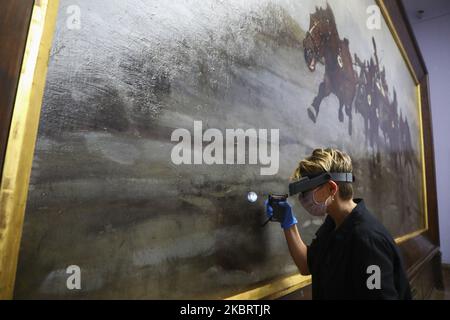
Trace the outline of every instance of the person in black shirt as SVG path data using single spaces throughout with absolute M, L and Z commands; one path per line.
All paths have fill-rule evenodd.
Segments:
M 297 220 L 288 201 L 283 201 L 278 203 L 284 212 L 284 218 L 281 222 L 290 253 L 302 276 L 312 274 L 312 299 L 411 299 L 410 287 L 397 245 L 387 230 L 367 209 L 362 199 L 353 199 L 352 182 L 337 182 L 332 179 L 320 185 L 300 193 L 298 199 L 307 212 L 315 216 L 327 215 L 324 222 L 317 232 L 315 237 L 309 247 L 302 241 L 296 225 Z M 303 177 L 312 177 L 325 173 L 352 173 L 351 159 L 347 154 L 335 149 L 315 149 L 311 156 L 301 161 L 293 176 L 293 180 L 298 180 Z M 266 202 L 268 217 L 273 216 L 273 208 Z

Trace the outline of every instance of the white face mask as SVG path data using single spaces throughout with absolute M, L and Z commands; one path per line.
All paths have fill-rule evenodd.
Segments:
M 299 196 L 299 200 L 301 204 L 305 209 L 308 213 L 314 216 L 322 216 L 326 215 L 326 211 L 327 207 L 330 203 L 332 196 L 329 196 L 324 202 L 320 203 L 315 200 L 314 195 L 318 188 L 316 189 L 306 193 L 305 195 L 301 195 Z

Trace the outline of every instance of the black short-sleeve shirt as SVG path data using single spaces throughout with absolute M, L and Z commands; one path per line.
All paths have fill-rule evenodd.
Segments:
M 316 237 L 308 247 L 307 254 L 307 262 L 312 278 L 312 299 L 411 299 L 410 288 L 398 248 L 392 237 L 382 224 L 368 211 L 362 199 L 354 199 L 357 205 L 337 229 L 331 217 L 327 216 L 323 224 L 316 233 Z

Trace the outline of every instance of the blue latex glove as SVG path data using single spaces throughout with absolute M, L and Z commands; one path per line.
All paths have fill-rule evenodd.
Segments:
M 283 201 L 278 203 L 279 207 L 282 208 L 283 212 L 283 218 L 281 222 L 280 223 L 282 228 L 284 229 L 288 229 L 295 224 L 299 223 L 298 222 L 293 212 L 292 207 L 287 201 Z M 266 214 L 268 218 L 272 218 L 273 214 L 273 209 L 268 202 L 268 200 L 265 201 L 266 209 Z

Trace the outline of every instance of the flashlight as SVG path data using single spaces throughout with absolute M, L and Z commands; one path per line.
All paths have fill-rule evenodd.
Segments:
M 284 218 L 284 212 L 283 208 L 280 208 L 279 203 L 282 202 L 287 201 L 288 195 L 288 194 L 279 195 L 273 194 L 269 194 L 268 197 L 268 204 L 272 207 L 273 211 L 273 214 L 267 221 L 266 220 L 262 226 L 263 227 L 270 221 L 278 222 L 282 222 Z

